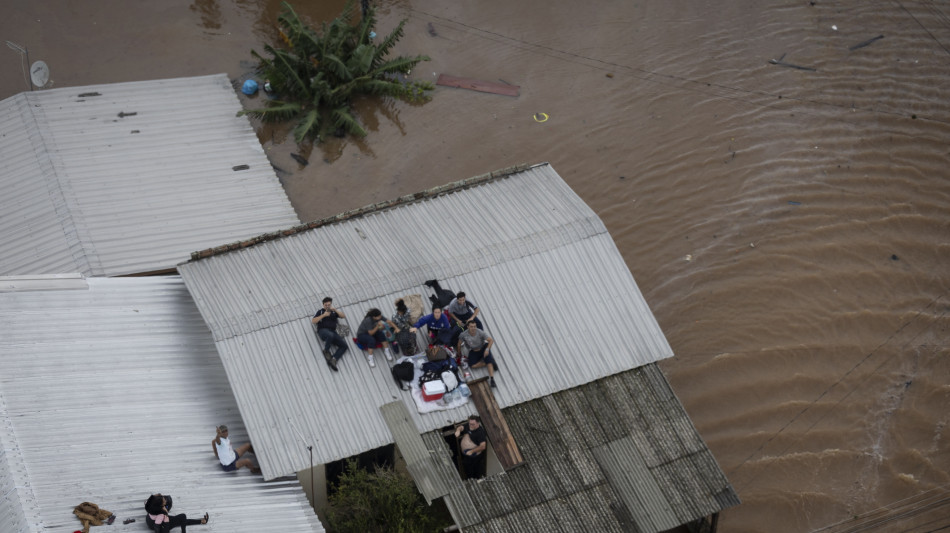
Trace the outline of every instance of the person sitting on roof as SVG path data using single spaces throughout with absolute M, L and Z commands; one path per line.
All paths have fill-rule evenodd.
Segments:
M 410 313 L 408 307 L 403 299 L 399 299 L 396 303 L 396 312 L 392 317 L 393 323 L 396 328 L 396 341 L 400 350 L 407 356 L 415 355 L 418 351 L 415 334 L 411 332 L 412 324 Z
M 497 367 L 494 356 L 490 353 L 494 342 L 492 338 L 485 332 L 477 328 L 474 321 L 470 321 L 467 326 L 467 330 L 459 336 L 457 347 L 457 352 L 464 357 L 467 352 L 467 362 L 471 368 L 479 368 L 488 365 L 489 379 L 489 383 L 492 388 L 496 387 L 494 376 L 495 371 Z
M 459 448 L 463 458 L 463 466 L 467 479 L 476 479 L 484 477 L 484 453 L 487 447 L 487 435 L 485 429 L 480 425 L 480 420 L 477 416 L 473 415 L 468 418 L 467 423 L 456 427 L 455 436 L 457 438 L 462 435 L 461 441 L 459 443 Z
M 409 331 L 414 333 L 423 325 L 427 327 L 430 336 L 435 344 L 439 344 L 451 346 L 452 336 L 452 328 L 447 316 L 442 313 L 442 307 L 435 306 L 432 313 L 422 316 Z
M 374 350 L 377 344 L 382 344 L 385 356 L 388 361 L 393 361 L 393 356 L 383 328 L 388 324 L 397 334 L 401 331 L 395 324 L 383 315 L 379 309 L 375 308 L 371 308 L 366 314 L 357 331 L 357 340 L 368 353 L 367 358 L 370 367 L 375 367 L 374 355 Z
M 230 442 L 228 428 L 226 425 L 221 425 L 216 428 L 216 437 L 212 442 L 214 454 L 220 462 L 222 469 L 227 472 L 235 471 L 243 467 L 249 468 L 253 474 L 258 474 L 262 471 L 248 458 L 241 458 L 248 453 L 253 453 L 253 449 L 251 443 L 246 443 L 234 450 Z
M 172 498 L 158 493 L 150 496 L 145 503 L 145 508 L 147 513 L 146 522 L 149 528 L 158 533 L 168 533 L 172 528 L 180 527 L 182 533 L 186 533 L 186 525 L 200 525 L 207 524 L 210 518 L 207 512 L 202 519 L 188 519 L 185 514 L 179 514 L 171 517 L 168 513 L 172 505 Z
M 445 312 L 452 321 L 458 322 L 464 330 L 469 322 L 474 321 L 479 329 L 484 329 L 482 324 L 478 317 L 480 309 L 474 302 L 467 298 L 465 292 L 458 292 L 455 297 L 445 308 Z
M 325 344 L 323 350 L 328 366 L 334 371 L 338 371 L 337 363 L 342 356 L 347 351 L 348 347 L 344 339 L 337 332 L 338 318 L 346 318 L 346 315 L 332 306 L 332 297 L 325 297 L 322 302 L 324 307 L 315 314 L 311 321 L 317 326 L 317 333 L 319 337 Z M 330 352 L 331 346 L 336 346 L 337 348 L 331 356 Z

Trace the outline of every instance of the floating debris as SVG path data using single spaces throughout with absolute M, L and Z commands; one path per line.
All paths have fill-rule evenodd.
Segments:
M 867 46 L 878 40 L 885 38 L 882 34 L 857 44 L 849 47 L 849 51 L 853 51 Z
M 778 60 L 774 59 L 770 59 L 768 62 L 771 64 L 800 70 L 816 72 L 818 70 L 811 67 L 807 67 L 793 64 L 783 61 L 786 54 L 783 54 Z

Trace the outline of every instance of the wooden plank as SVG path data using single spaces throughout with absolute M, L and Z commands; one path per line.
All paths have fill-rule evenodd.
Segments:
M 487 379 L 481 378 L 468 382 L 472 395 L 472 399 L 481 419 L 481 424 L 485 429 L 494 451 L 505 472 L 525 463 L 515 442 L 505 418 L 494 397 Z
M 460 88 L 489 93 L 510 96 L 519 96 L 520 86 L 503 84 L 468 78 L 457 77 L 444 74 L 440 74 L 437 80 L 436 85 Z

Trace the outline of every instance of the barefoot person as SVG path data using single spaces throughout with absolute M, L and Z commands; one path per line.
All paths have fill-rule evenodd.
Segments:
M 214 452 L 221 464 L 222 469 L 227 472 L 238 470 L 243 467 L 250 469 L 252 473 L 257 474 L 261 472 L 251 459 L 242 457 L 248 453 L 253 453 L 253 449 L 250 443 L 246 443 L 234 450 L 230 442 L 228 429 L 226 425 L 221 425 L 216 428 L 216 437 L 212 442 Z
M 182 533 L 186 533 L 186 525 L 206 525 L 209 519 L 209 514 L 205 513 L 202 519 L 188 519 L 185 514 L 169 515 L 169 511 L 172 506 L 172 498 L 158 493 L 150 496 L 145 503 L 145 508 L 147 513 L 146 522 L 149 528 L 154 531 L 160 533 L 167 533 L 174 528 L 180 527 Z

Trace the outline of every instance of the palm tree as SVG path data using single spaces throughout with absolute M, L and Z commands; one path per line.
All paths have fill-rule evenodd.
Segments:
M 251 115 L 270 122 L 298 118 L 294 133 L 297 144 L 308 138 L 319 138 L 320 134 L 329 130 L 341 130 L 361 137 L 367 133 L 352 114 L 351 100 L 358 95 L 378 95 L 417 101 L 429 99 L 426 91 L 435 88 L 430 82 L 404 81 L 398 76 L 409 72 L 417 63 L 431 59 L 425 56 L 386 58 L 403 33 L 404 20 L 387 36 L 375 43 L 370 35 L 376 23 L 375 8 L 370 7 L 356 26 L 350 23 L 355 13 L 355 1 L 348 0 L 341 14 L 329 24 L 323 23 L 319 33 L 303 22 L 288 2 L 283 2 L 283 13 L 278 17 L 280 36 L 286 48 L 275 48 L 265 44 L 264 51 L 271 57 L 265 57 L 252 50 L 252 55 L 259 60 L 259 71 L 270 83 L 278 98 L 267 102 L 264 108 L 240 111 L 239 115 Z

